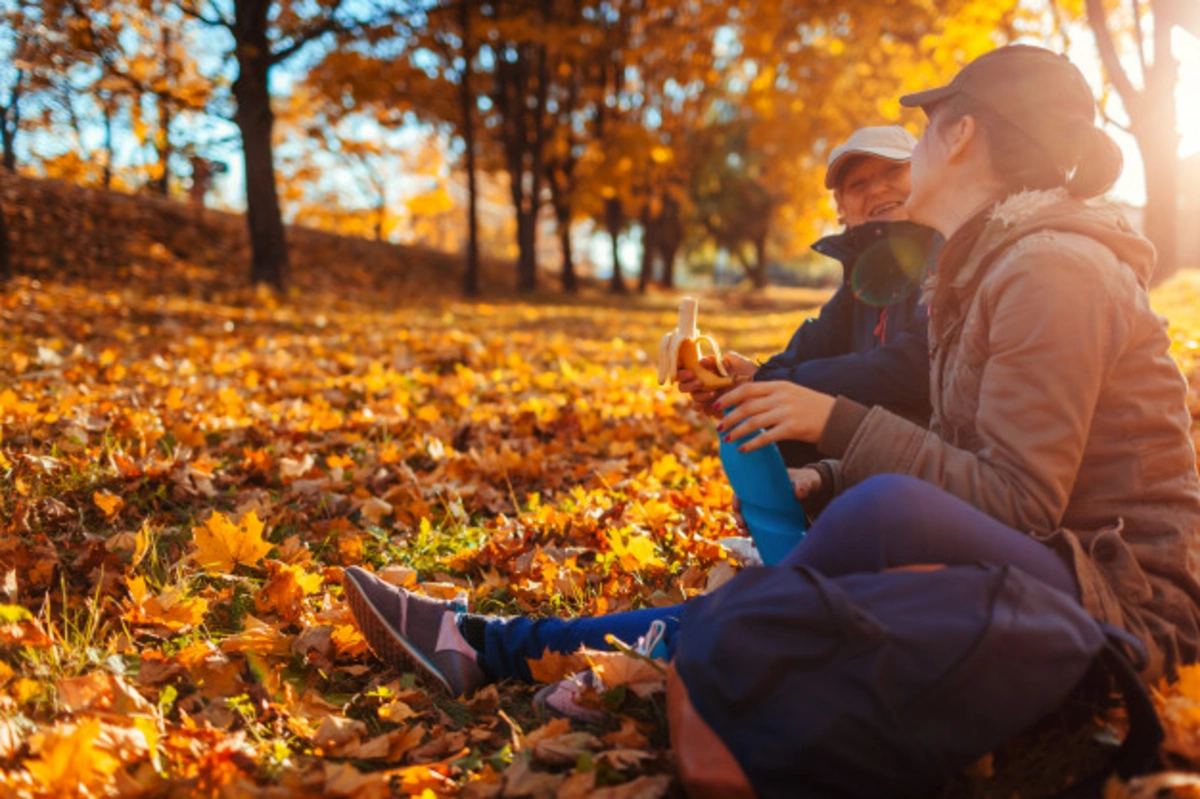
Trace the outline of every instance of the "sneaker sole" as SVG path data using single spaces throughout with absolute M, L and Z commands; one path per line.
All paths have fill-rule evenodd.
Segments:
M 416 666 L 432 679 L 448 697 L 458 696 L 438 668 L 389 625 L 376 606 L 365 596 L 354 577 L 348 575 L 343 584 L 343 592 L 349 606 L 369 646 L 381 660 L 390 665 L 398 667 Z

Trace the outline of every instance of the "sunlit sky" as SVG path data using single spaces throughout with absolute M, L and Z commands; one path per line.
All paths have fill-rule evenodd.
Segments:
M 1178 116 L 1178 127 L 1181 137 L 1179 156 L 1184 157 L 1200 152 L 1200 41 L 1186 32 L 1175 30 L 1173 37 L 1173 51 L 1180 60 L 1180 77 L 1176 92 Z M 1144 175 L 1141 158 L 1132 136 L 1109 125 L 1108 131 L 1122 148 L 1125 156 L 1125 170 L 1112 192 L 1112 198 L 1140 206 L 1145 200 Z M 1100 93 L 1103 85 L 1101 65 L 1090 33 L 1085 29 L 1074 37 L 1068 55 L 1084 72 L 1094 92 Z M 1140 84 L 1136 58 L 1130 57 L 1126 65 L 1136 85 Z M 1119 102 L 1111 102 L 1110 113 L 1116 120 L 1126 121 Z

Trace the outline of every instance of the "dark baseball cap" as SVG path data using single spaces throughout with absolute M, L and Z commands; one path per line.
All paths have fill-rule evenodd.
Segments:
M 1096 112 L 1095 99 L 1080 70 L 1065 56 L 1043 48 L 1026 45 L 1011 45 L 988 52 L 964 67 L 948 85 L 900 97 L 901 106 L 922 108 L 928 113 L 935 106 L 952 97 L 964 96 L 986 108 L 1045 148 L 1060 166 L 1072 168 L 1080 155 L 1077 150 L 1080 137 L 1069 133 L 1083 125 L 1092 126 Z

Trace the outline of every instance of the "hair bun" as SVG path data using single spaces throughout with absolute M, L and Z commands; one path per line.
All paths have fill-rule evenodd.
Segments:
M 1079 161 L 1074 173 L 1067 182 L 1066 187 L 1072 196 L 1082 199 L 1088 199 L 1104 193 L 1113 186 L 1123 169 L 1123 154 L 1116 142 L 1102 129 L 1089 125 L 1083 140 L 1083 145 Z

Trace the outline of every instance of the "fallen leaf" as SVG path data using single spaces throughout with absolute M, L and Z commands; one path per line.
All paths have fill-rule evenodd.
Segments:
M 125 502 L 121 497 L 105 492 L 98 491 L 93 493 L 93 502 L 105 515 L 106 519 L 111 520 L 117 516 L 125 506 Z
M 231 574 L 238 564 L 254 566 L 261 562 L 273 546 L 262 538 L 263 524 L 253 510 L 236 525 L 220 513 L 212 513 L 204 524 L 193 529 L 197 551 L 193 557 L 207 572 L 214 574 Z
M 584 649 L 582 651 L 596 675 L 607 691 L 623 685 L 644 699 L 655 693 L 665 691 L 666 683 L 665 664 L 657 665 L 645 659 L 631 656 L 619 651 L 603 651 Z
M 539 659 L 529 659 L 527 662 L 534 681 L 547 684 L 559 681 L 587 668 L 588 664 L 586 658 L 579 653 L 565 654 L 552 651 L 547 647 Z
M 112 783 L 114 774 L 121 765 L 119 760 L 96 746 L 101 730 L 101 721 L 92 717 L 74 725 L 62 725 L 33 737 L 30 746 L 37 755 L 24 764 L 47 796 L 70 796 L 82 789 L 94 794 L 100 794 Z

